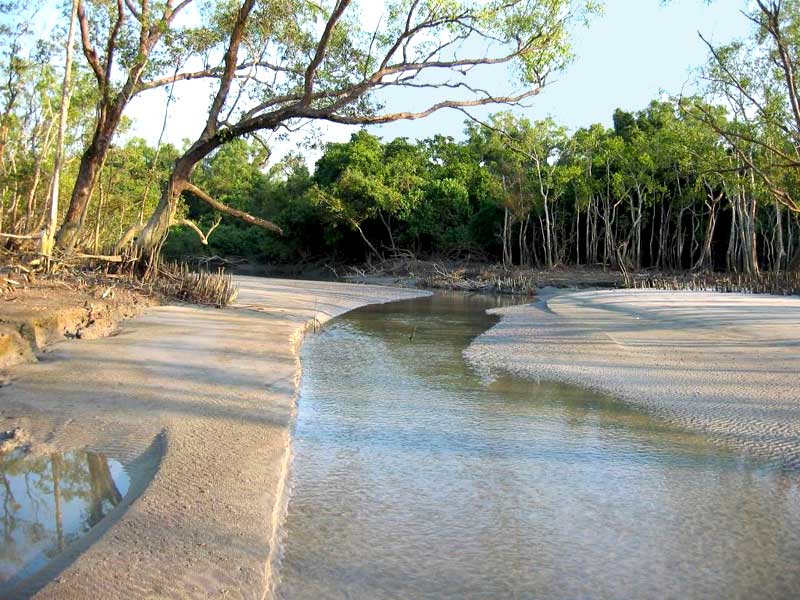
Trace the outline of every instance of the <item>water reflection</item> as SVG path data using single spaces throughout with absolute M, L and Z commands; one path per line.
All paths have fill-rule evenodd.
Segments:
M 24 454 L 18 450 L 0 458 L 0 534 L 2 541 L 0 548 L 0 596 L 4 590 L 9 590 L 44 566 L 70 544 L 93 527 L 121 502 L 129 488 L 130 478 L 120 463 L 101 454 L 81 451 L 36 455 Z
M 461 355 L 470 341 L 495 321 L 483 312 L 493 304 L 486 298 L 453 295 L 366 308 L 334 321 L 322 335 L 309 337 L 303 349 L 304 370 L 293 449 L 293 464 L 276 595 L 282 598 L 690 598 L 800 598 L 800 488 L 796 474 L 748 459 L 712 444 L 702 436 L 681 431 L 613 399 L 570 386 L 538 383 L 505 375 L 494 378 L 472 371 Z

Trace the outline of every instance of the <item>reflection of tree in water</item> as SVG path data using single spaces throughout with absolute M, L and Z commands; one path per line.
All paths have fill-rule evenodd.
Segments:
M 87 459 L 90 476 L 91 501 L 90 508 L 89 527 L 95 526 L 105 515 L 112 508 L 122 500 L 122 496 L 118 490 L 112 476 L 106 457 L 98 454 L 88 453 Z
M 104 455 L 90 452 L 68 452 L 34 456 L 20 456 L 13 454 L 0 458 L 0 489 L 2 512 L 0 523 L 3 543 L 0 549 L 0 593 L 4 583 L 24 569 L 26 576 L 45 564 L 47 560 L 58 554 L 65 546 L 97 524 L 112 509 L 121 502 L 123 496 L 113 478 L 108 458 Z

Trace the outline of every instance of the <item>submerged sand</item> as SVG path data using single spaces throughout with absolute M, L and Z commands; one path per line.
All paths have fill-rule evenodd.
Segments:
M 505 370 L 531 378 L 568 382 L 606 392 L 688 429 L 708 433 L 718 440 L 796 467 L 800 462 L 800 298 L 774 296 L 670 291 L 616 290 L 549 294 L 533 304 L 495 310 L 503 317 L 500 323 L 474 341 L 465 353 L 469 361 L 480 368 Z
M 19 367 L 13 374 L 13 384 L 0 389 L 0 423 L 5 430 L 19 425 L 33 435 L 33 452 L 61 451 L 85 447 L 137 465 L 139 477 L 132 482 L 128 501 L 48 569 L 16 593 L 23 598 L 35 593 L 39 598 L 176 598 L 193 597 L 262 598 L 266 593 L 272 537 L 281 506 L 299 367 L 296 348 L 307 326 L 324 321 L 358 306 L 420 296 L 425 292 L 375 286 L 249 278 L 236 278 L 241 288 L 236 308 L 225 310 L 185 306 L 151 308 L 145 316 L 127 323 L 117 337 L 55 346 L 38 364 Z

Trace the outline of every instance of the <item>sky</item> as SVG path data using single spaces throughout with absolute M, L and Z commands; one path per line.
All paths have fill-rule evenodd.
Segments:
M 658 0 L 605 0 L 604 14 L 593 19 L 589 26 L 574 30 L 574 60 L 568 68 L 550 80 L 543 92 L 514 111 L 533 120 L 549 116 L 572 130 L 598 122 L 610 126 L 614 109 L 639 110 L 661 96 L 696 91 L 696 69 L 706 62 L 707 49 L 698 35 L 698 31 L 717 45 L 748 35 L 749 24 L 740 11 L 747 6 L 747 0 L 672 0 L 666 4 Z M 165 140 L 180 146 L 183 139 L 196 137 L 203 125 L 209 92 L 199 84 L 188 84 L 176 89 L 176 101 L 171 106 Z M 386 140 L 402 137 L 421 139 L 437 133 L 462 138 L 465 115 L 456 111 L 441 111 L 426 119 L 398 122 L 369 129 Z M 135 121 L 132 133 L 155 143 L 161 131 L 166 95 L 162 90 L 139 96 L 126 112 Z M 346 141 L 356 128 L 326 124 L 321 131 L 321 141 Z M 278 159 L 290 151 L 297 150 L 300 136 L 280 142 L 274 139 L 273 159 Z M 387 109 L 404 109 L 407 98 L 396 94 L 387 98 Z M 312 165 L 320 150 L 303 150 Z M 495 107 L 475 113 L 481 118 L 500 108 Z M 495 70 L 493 76 L 503 78 L 506 72 Z M 365 4 L 380 7 L 379 3 L 372 1 Z M 505 82 L 484 82 L 502 86 Z

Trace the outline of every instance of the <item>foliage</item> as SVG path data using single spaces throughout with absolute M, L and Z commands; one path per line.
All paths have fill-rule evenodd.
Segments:
M 235 255 L 268 262 L 381 260 L 408 253 L 480 258 L 521 265 L 591 264 L 606 268 L 721 269 L 751 273 L 792 267 L 800 242 L 798 213 L 800 114 L 795 71 L 800 41 L 799 3 L 759 0 L 752 7 L 753 36 L 710 51 L 706 96 L 654 102 L 638 111 L 616 110 L 612 127 L 594 125 L 570 132 L 551 119 L 531 121 L 512 112 L 499 112 L 483 122 L 468 120 L 463 141 L 435 134 L 426 140 L 382 140 L 363 128 L 344 143 L 329 144 L 311 172 L 300 155 L 291 155 L 272 167 L 260 130 L 277 132 L 317 120 L 363 126 L 485 104 L 514 104 L 537 93 L 552 73 L 570 61 L 569 32 L 596 8 L 583 0 L 458 0 L 385 3 L 385 17 L 372 25 L 361 21 L 358 2 L 343 0 L 315 3 L 279 0 L 124 2 L 82 0 L 79 17 L 85 30 L 81 42 L 85 62 L 74 66 L 64 176 L 75 188 L 58 190 L 68 237 L 86 252 L 113 252 L 132 239 L 143 253 L 162 247 L 167 255 Z M 33 34 L 35 7 L 8 1 L 9 15 L 0 26 L 0 240 L 6 247 L 22 244 L 40 230 L 48 209 L 63 47 Z M 182 148 L 150 146 L 126 135 L 125 105 L 138 93 L 202 77 L 214 83 L 203 133 Z M 388 90 L 401 88 L 413 110 L 392 112 L 382 105 Z M 509 78 L 515 89 L 500 97 L 474 83 Z M 175 21 L 170 9 L 193 4 L 201 9 L 197 20 Z

